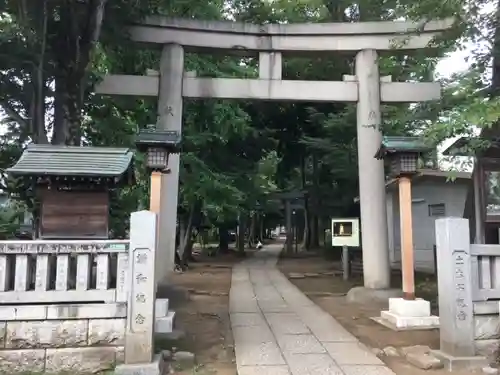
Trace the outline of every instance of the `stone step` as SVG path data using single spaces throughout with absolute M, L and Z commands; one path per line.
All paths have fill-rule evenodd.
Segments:
M 175 312 L 173 311 L 168 311 L 167 315 L 164 317 L 157 317 L 155 320 L 155 333 L 171 333 L 173 330 L 174 324 Z
M 157 298 L 155 301 L 155 317 L 158 318 L 162 318 L 167 316 L 169 308 L 169 299 L 165 298 Z

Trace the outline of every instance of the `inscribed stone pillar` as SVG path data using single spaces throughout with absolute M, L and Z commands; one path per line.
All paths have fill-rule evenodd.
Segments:
M 152 361 L 154 351 L 153 344 L 153 338 L 155 322 L 155 294 L 156 290 L 155 275 L 155 255 L 157 248 L 157 215 L 150 211 L 140 211 L 132 213 L 130 223 L 129 277 L 130 287 L 127 306 L 127 322 L 125 338 L 125 364 L 146 364 Z
M 387 213 L 385 191 L 384 165 L 382 160 L 378 160 L 374 157 L 382 141 L 380 99 L 380 82 L 376 50 L 363 50 L 356 55 L 355 68 L 358 85 L 357 124 L 357 134 L 361 223 L 363 262 L 364 286 L 368 288 L 377 289 L 390 288 L 390 269 L 388 245 L 388 236 Z
M 467 219 L 450 217 L 435 220 L 438 281 L 439 310 L 440 324 L 440 350 L 449 355 L 457 357 L 471 357 L 475 355 L 474 340 L 474 324 L 472 294 L 472 272 L 470 250 L 470 244 L 469 223 Z
M 169 44 L 164 46 L 160 64 L 160 75 L 157 128 L 161 130 L 169 130 L 181 132 L 182 128 L 182 113 L 183 109 L 182 84 L 184 65 L 184 54 L 183 47 L 179 45 Z M 176 225 L 178 200 L 179 178 L 179 168 L 180 154 L 170 154 L 168 166 L 170 173 L 162 175 L 159 226 L 159 230 L 157 262 L 157 280 L 161 281 L 173 270 L 175 251 Z

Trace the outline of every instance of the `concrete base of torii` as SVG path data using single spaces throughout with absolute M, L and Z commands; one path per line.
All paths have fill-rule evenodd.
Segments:
M 346 295 L 347 302 L 361 304 L 379 303 L 380 304 L 388 302 L 388 309 L 381 312 L 380 316 L 371 318 L 374 321 L 396 331 L 411 330 L 426 330 L 439 328 L 439 317 L 431 315 L 430 302 L 422 299 L 410 300 L 406 300 L 402 298 L 402 290 L 398 289 L 371 289 L 363 287 L 354 287 Z
M 426 330 L 439 328 L 439 317 L 431 314 L 430 302 L 423 299 L 407 300 L 400 298 L 389 298 L 389 309 L 386 311 L 382 311 L 380 317 L 373 318 L 373 320 L 395 331 L 412 330 Z

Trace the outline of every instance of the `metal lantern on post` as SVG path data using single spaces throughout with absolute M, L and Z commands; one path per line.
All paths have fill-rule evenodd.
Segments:
M 149 126 L 139 132 L 136 139 L 136 144 L 138 151 L 146 153 L 146 162 L 147 168 L 151 171 L 150 196 L 150 211 L 159 214 L 160 209 L 162 174 L 169 173 L 168 164 L 170 154 L 180 152 L 180 145 L 181 137 L 179 132 L 175 131 L 168 131 L 158 130 L 153 126 Z
M 391 176 L 398 178 L 400 214 L 401 250 L 402 262 L 403 292 L 404 298 L 408 300 L 415 300 L 414 265 L 413 236 L 412 231 L 412 208 L 411 185 L 411 176 L 418 174 L 418 162 L 421 155 L 433 149 L 424 144 L 420 138 L 412 137 L 384 137 L 381 145 L 375 156 L 378 159 L 385 159 L 389 161 Z
M 418 171 L 418 161 L 421 155 L 432 150 L 433 149 L 424 144 L 420 138 L 412 137 L 395 136 L 393 137 L 384 137 L 381 145 L 375 156 L 378 159 L 385 159 L 389 161 L 390 171 L 391 176 L 398 177 L 415 175 Z
M 136 144 L 138 151 L 146 153 L 146 165 L 151 171 L 156 172 L 168 173 L 168 164 L 169 154 L 174 153 L 178 153 L 181 139 L 179 132 L 175 131 L 168 131 L 158 130 L 151 126 L 140 131 L 139 132 L 136 139 Z

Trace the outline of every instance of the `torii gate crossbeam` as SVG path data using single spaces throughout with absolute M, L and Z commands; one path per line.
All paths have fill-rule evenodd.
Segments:
M 388 288 L 390 284 L 387 217 L 383 161 L 373 158 L 382 140 L 380 102 L 419 102 L 440 99 L 440 84 L 429 82 L 391 82 L 390 77 L 379 77 L 378 51 L 395 54 L 399 50 L 412 50 L 426 48 L 436 35 L 452 26 L 453 20 L 432 21 L 420 24 L 409 22 L 376 22 L 272 25 L 252 25 L 229 22 L 196 21 L 152 17 L 130 28 L 131 39 L 137 42 L 164 45 L 159 72 L 151 72 L 147 76 L 109 75 L 95 88 L 98 94 L 118 95 L 158 96 L 158 128 L 165 130 L 182 131 L 182 98 L 224 98 L 286 101 L 357 102 L 357 134 L 362 236 L 365 286 L 369 288 Z M 339 82 L 282 80 L 282 54 L 319 54 L 333 51 L 345 51 L 355 53 L 355 76 L 346 76 Z M 259 55 L 259 79 L 197 78 L 195 72 L 184 72 L 184 50 L 205 52 L 216 49 L 240 55 Z M 175 251 L 175 236 L 179 167 L 179 155 L 171 155 L 169 162 L 170 174 L 163 176 L 161 199 L 159 250 L 165 253 L 158 254 L 160 277 L 166 276 L 172 267 Z

